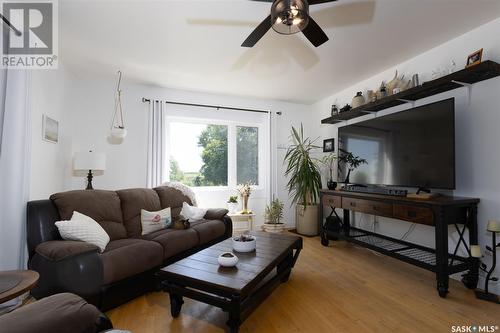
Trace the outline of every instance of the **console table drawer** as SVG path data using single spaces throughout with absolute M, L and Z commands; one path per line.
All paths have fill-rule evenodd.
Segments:
M 341 206 L 341 197 L 339 196 L 324 195 L 322 198 L 322 202 L 324 206 L 330 206 L 340 208 Z
M 433 212 L 430 208 L 424 207 L 412 206 L 408 205 L 394 204 L 394 218 L 400 219 L 417 223 L 422 224 L 430 225 L 434 225 L 434 216 Z
M 342 200 L 342 208 L 345 209 L 364 213 L 381 216 L 392 217 L 393 215 L 393 205 L 391 204 L 378 201 L 366 200 L 362 199 L 358 199 L 343 197 Z

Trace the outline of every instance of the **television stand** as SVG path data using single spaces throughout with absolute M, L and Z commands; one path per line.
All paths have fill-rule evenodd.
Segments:
M 333 210 L 339 208 L 343 210 L 342 229 L 340 233 L 334 236 L 406 262 L 431 271 L 436 274 L 438 294 L 444 298 L 448 292 L 449 280 L 449 275 L 460 272 L 465 272 L 462 281 L 467 288 L 473 289 L 477 287 L 479 268 L 479 259 L 470 256 L 470 244 L 478 244 L 477 215 L 477 206 L 480 199 L 441 196 L 427 200 L 421 200 L 403 197 L 364 193 L 358 193 L 341 191 L 321 190 L 320 195 L 320 212 L 321 241 L 326 247 L 332 237 L 328 227 L 323 224 L 323 216 L 324 206 L 329 207 Z M 350 223 L 350 211 L 398 219 L 406 221 L 435 227 L 435 249 L 426 247 L 383 235 L 352 227 Z M 452 254 L 448 252 L 448 225 L 454 225 L 459 235 L 459 240 Z M 457 256 L 458 250 L 462 245 L 469 255 L 467 257 Z M 469 238 L 467 243 L 464 237 L 465 229 L 469 229 Z

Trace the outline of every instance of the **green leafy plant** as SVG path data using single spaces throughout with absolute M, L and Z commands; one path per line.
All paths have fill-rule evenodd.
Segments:
M 269 205 L 266 205 L 265 212 L 265 217 L 266 223 L 273 224 L 278 224 L 282 223 L 280 221 L 283 217 L 283 210 L 284 204 L 278 199 L 273 199 Z
M 312 151 L 321 147 L 315 145 L 313 140 L 309 138 L 304 138 L 303 128 L 302 123 L 299 132 L 293 126 L 291 134 L 292 145 L 288 148 L 284 159 L 287 166 L 285 174 L 289 179 L 287 184 L 287 188 L 292 197 L 292 202 L 301 204 L 305 206 L 316 204 L 319 198 L 319 190 L 321 187 L 321 176 L 318 167 L 318 161 L 311 156 Z
M 238 196 L 230 196 L 227 202 L 230 203 L 238 203 Z
M 333 172 L 335 164 L 336 159 L 337 161 L 337 157 L 335 154 L 331 153 L 329 154 L 324 156 L 320 161 L 320 163 L 324 165 L 329 171 L 329 180 L 333 181 Z
M 342 155 L 339 157 L 339 161 L 345 165 L 348 170 L 345 180 L 346 185 L 350 182 L 349 178 L 352 171 L 353 171 L 361 165 L 364 164 L 368 164 L 366 160 L 367 159 L 363 159 L 358 156 L 354 156 L 351 152 L 348 152 L 344 151 Z

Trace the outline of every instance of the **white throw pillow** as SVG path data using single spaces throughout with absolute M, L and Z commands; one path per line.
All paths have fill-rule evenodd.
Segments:
M 64 240 L 70 240 L 81 241 L 96 245 L 102 253 L 110 240 L 109 236 L 103 228 L 93 219 L 85 215 L 75 211 L 72 216 L 71 220 L 67 221 L 57 221 L 55 224 L 58 229 L 61 236 Z
M 169 207 L 159 211 L 155 212 L 151 212 L 141 209 L 141 214 L 142 236 L 162 229 L 167 228 L 171 225 L 172 221 L 171 216 L 171 208 Z
M 184 218 L 189 220 L 194 221 L 202 219 L 205 215 L 207 211 L 207 209 L 190 206 L 188 203 L 184 202 L 182 208 L 181 213 L 180 213 Z

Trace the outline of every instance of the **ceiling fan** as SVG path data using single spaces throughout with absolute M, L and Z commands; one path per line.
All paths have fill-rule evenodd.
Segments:
M 319 4 L 337 1 L 338 0 L 251 0 L 249 1 L 272 2 L 271 13 L 248 37 L 241 46 L 244 47 L 253 47 L 272 27 L 277 33 L 288 35 L 297 33 L 301 31 L 312 44 L 317 47 L 329 40 L 326 34 L 320 27 L 309 15 L 309 6 Z

